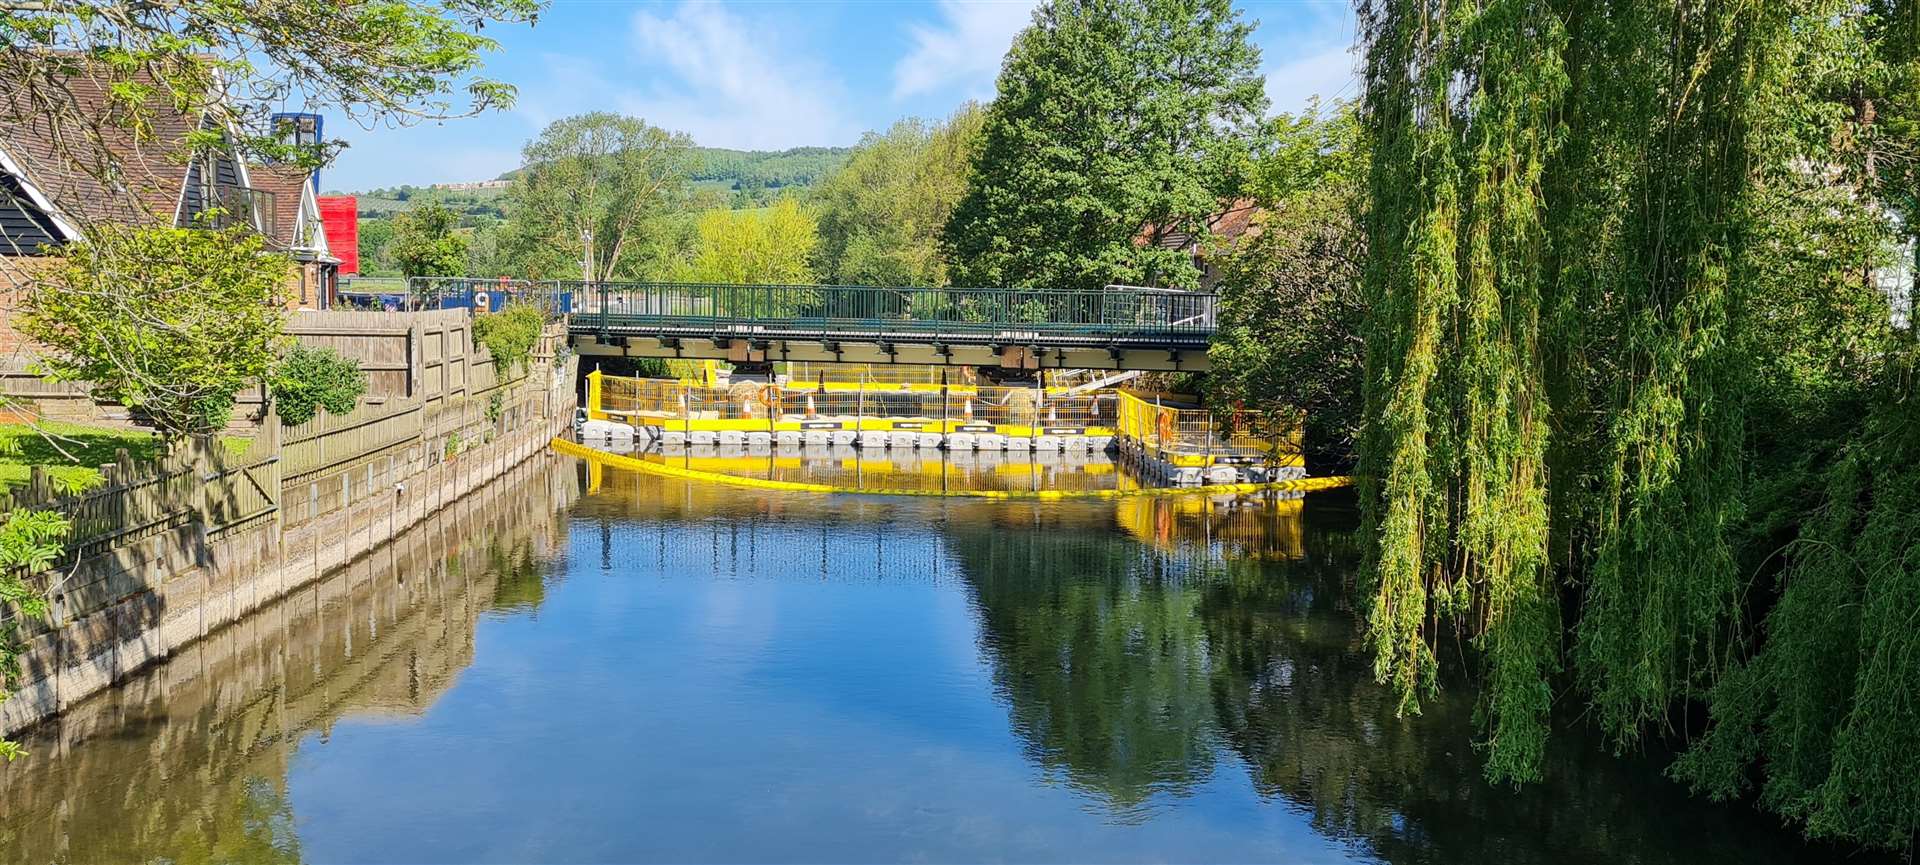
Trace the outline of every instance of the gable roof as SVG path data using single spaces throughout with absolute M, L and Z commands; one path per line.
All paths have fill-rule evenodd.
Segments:
M 138 109 L 140 130 L 132 129 L 135 112 L 112 98 L 113 80 L 77 56 L 55 83 L 65 103 L 52 109 L 35 101 L 49 91 L 49 81 L 27 83 L 0 81 L 0 146 L 23 180 L 52 204 L 53 216 L 80 223 L 173 224 L 179 214 L 190 161 L 188 137 L 207 121 L 199 106 L 183 110 L 171 101 L 169 89 L 144 72 L 132 75 L 130 83 L 151 86 L 152 94 Z
M 289 165 L 246 165 L 247 176 L 257 201 L 260 193 L 268 193 L 272 198 L 260 205 L 269 247 L 277 251 L 296 253 L 296 258 L 334 263 L 338 261 L 330 252 L 330 240 L 323 226 L 317 195 L 313 194 L 310 169 Z
M 1251 231 L 1258 234 L 1258 226 L 1254 218 L 1262 210 L 1253 198 L 1234 199 L 1205 218 L 1205 230 L 1218 247 L 1232 246 Z M 1194 231 L 1181 227 L 1173 227 L 1161 234 L 1158 225 L 1149 223 L 1136 234 L 1133 242 L 1137 246 L 1157 245 L 1162 248 L 1193 251 L 1198 254 L 1206 251 L 1199 248 L 1201 237 Z
M 265 206 L 262 214 L 270 222 L 265 226 L 269 244 L 278 250 L 289 250 L 305 246 L 300 235 L 302 202 L 309 185 L 310 171 L 290 165 L 256 165 L 246 167 L 253 189 L 272 194 L 270 206 Z

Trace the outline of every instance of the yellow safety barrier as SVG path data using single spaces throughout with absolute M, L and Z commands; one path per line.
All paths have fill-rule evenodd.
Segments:
M 677 380 L 609 376 L 596 371 L 588 375 L 587 411 L 589 419 L 618 421 L 682 431 L 800 431 L 825 429 L 929 432 L 991 432 L 1009 436 L 1068 435 L 1110 436 L 1118 403 L 1116 393 L 1051 394 L 1033 387 L 980 386 L 964 388 L 861 388 L 856 385 L 846 389 L 783 387 L 743 380 L 723 389 Z
M 1304 465 L 1300 439 L 1301 425 L 1296 423 L 1284 431 L 1263 433 L 1247 425 L 1227 425 L 1224 429 L 1206 409 L 1166 406 L 1128 391 L 1120 391 L 1118 395 L 1114 434 L 1130 439 L 1155 456 L 1179 466 L 1204 466 L 1225 460 L 1258 460 L 1267 464 L 1286 466 Z
M 1216 495 L 1267 492 L 1307 492 L 1348 486 L 1350 479 L 1345 477 L 1325 477 L 1263 483 L 1245 483 L 1184 487 L 1084 490 L 934 490 L 891 488 L 858 488 L 816 483 L 762 479 L 678 467 L 598 450 L 561 438 L 554 438 L 550 444 L 557 453 L 593 460 L 606 465 L 664 476 L 751 488 L 800 492 L 895 496 L 1041 500 L 1120 498 L 1136 496 Z
M 1223 423 L 1206 409 L 1169 405 L 1124 390 L 1072 394 L 1033 387 L 978 385 L 959 387 L 903 383 L 864 387 L 858 383 L 823 388 L 741 381 L 724 388 L 683 380 L 607 376 L 596 370 L 588 375 L 587 414 L 593 420 L 613 420 L 671 431 L 764 432 L 829 430 L 993 433 L 1022 438 L 1050 435 L 1119 436 L 1154 458 L 1177 467 L 1206 467 L 1221 463 L 1258 464 L 1275 467 L 1304 467 L 1300 423 L 1282 424 L 1282 430 L 1262 430 L 1245 423 Z

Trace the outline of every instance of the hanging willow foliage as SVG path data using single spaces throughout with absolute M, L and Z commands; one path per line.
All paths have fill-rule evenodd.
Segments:
M 1903 614 L 1920 592 L 1912 477 L 1885 453 L 1901 391 L 1884 384 L 1898 364 L 1885 302 L 1872 281 L 1896 227 L 1913 155 L 1911 48 L 1896 47 L 1915 0 L 1908 0 L 1408 0 L 1362 0 L 1370 163 L 1367 366 L 1360 469 L 1362 505 L 1374 533 L 1369 634 L 1378 674 L 1412 711 L 1435 686 L 1441 641 L 1465 634 L 1482 668 L 1488 775 L 1513 781 L 1537 778 L 1557 685 L 1575 692 L 1619 748 L 1650 732 L 1681 733 L 1675 712 L 1705 702 L 1712 731 L 1675 771 L 1712 793 L 1732 794 L 1756 759 L 1769 766 L 1765 803 L 1819 831 L 1889 843 L 1920 825 L 1920 782 L 1894 783 L 1884 768 L 1917 760 L 1916 669 Z M 1850 687 L 1815 671 L 1858 671 Z M 1869 796 L 1875 782 L 1899 792 Z
M 1370 36 L 1368 109 L 1376 148 L 1370 185 L 1377 217 L 1370 225 L 1371 268 L 1365 280 L 1370 310 L 1368 425 L 1362 446 L 1364 501 L 1381 532 L 1370 626 L 1378 676 L 1399 688 L 1406 709 L 1435 684 L 1435 640 L 1442 625 L 1473 635 L 1486 660 L 1491 771 L 1508 778 L 1537 778 L 1551 696 L 1547 678 L 1558 668 L 1558 633 L 1546 560 L 1548 530 L 1545 465 L 1548 412 L 1541 355 L 1544 266 L 1542 174 L 1558 134 L 1551 111 L 1568 83 L 1558 63 L 1566 38 L 1551 7 L 1543 2 L 1499 2 L 1482 6 L 1404 3 L 1362 6 Z

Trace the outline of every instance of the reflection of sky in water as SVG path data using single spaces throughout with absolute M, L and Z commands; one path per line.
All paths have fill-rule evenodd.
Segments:
M 977 627 L 964 583 L 951 579 L 818 580 L 809 574 L 734 574 L 729 567 L 656 572 L 649 563 L 616 561 L 612 570 L 576 566 L 543 604 L 539 616 L 483 623 L 473 666 L 423 720 L 407 728 L 342 722 L 324 746 L 309 737 L 294 763 L 291 786 L 305 851 L 317 861 L 452 859 L 490 860 L 950 860 L 1057 858 L 1337 861 L 1344 858 L 1285 810 L 1263 808 L 1243 781 L 1229 775 L 1197 792 L 1208 808 L 1158 808 L 1153 819 L 1126 826 L 1063 784 L 1040 784 L 995 695 L 991 669 L 972 643 Z M 595 562 L 597 539 L 582 531 L 568 561 Z M 921 533 L 900 543 L 931 548 L 937 540 Z

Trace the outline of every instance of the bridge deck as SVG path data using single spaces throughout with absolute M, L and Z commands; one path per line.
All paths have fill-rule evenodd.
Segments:
M 596 285 L 576 293 L 572 327 L 577 334 L 674 338 L 934 343 L 960 345 L 1029 345 L 1041 347 L 1204 349 L 1214 332 L 1217 297 L 1211 294 L 1132 289 L 1097 291 L 836 286 L 759 286 L 657 283 Z

